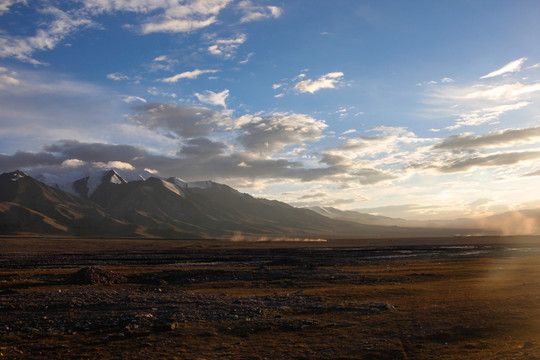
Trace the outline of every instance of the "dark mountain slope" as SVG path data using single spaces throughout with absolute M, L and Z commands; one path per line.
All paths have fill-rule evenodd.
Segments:
M 0 232 L 7 233 L 19 231 L 25 232 L 50 233 L 61 233 L 83 235 L 131 235 L 136 228 L 132 225 L 109 216 L 101 207 L 90 201 L 72 195 L 61 190 L 44 184 L 23 173 L 17 171 L 12 173 L 7 173 L 0 175 Z
M 80 195 L 89 194 L 89 199 L 82 198 L 44 184 L 21 172 L 14 172 L 0 175 L 0 232 L 4 234 L 11 233 L 50 233 L 91 236 L 155 236 L 165 238 L 197 238 L 242 236 L 249 237 L 325 237 L 329 238 L 360 237 L 448 236 L 455 233 L 455 229 L 444 229 L 403 227 L 368 224 L 329 218 L 307 209 L 299 209 L 278 201 L 260 199 L 241 193 L 226 185 L 210 182 L 188 183 L 171 179 L 167 181 L 156 177 L 128 182 L 111 171 L 98 178 L 91 178 L 91 186 L 82 186 L 83 190 L 93 190 Z

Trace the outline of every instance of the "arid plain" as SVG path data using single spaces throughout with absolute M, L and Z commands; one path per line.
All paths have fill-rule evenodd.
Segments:
M 38 238 L 0 238 L 0 353 L 4 359 L 60 359 L 262 359 L 539 359 L 540 353 L 540 237 L 491 237 L 403 239 L 280 241 L 257 241 L 100 239 Z

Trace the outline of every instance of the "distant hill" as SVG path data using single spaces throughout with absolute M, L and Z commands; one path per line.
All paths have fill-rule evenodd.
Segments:
M 58 234 L 84 236 L 119 237 L 200 238 L 222 237 L 235 238 L 274 238 L 278 237 L 295 238 L 325 237 L 330 238 L 376 237 L 449 236 L 456 234 L 456 229 L 441 228 L 397 226 L 387 218 L 363 214 L 363 222 L 358 219 L 351 221 L 354 214 L 345 212 L 339 217 L 337 208 L 323 215 L 318 211 L 293 207 L 282 202 L 256 198 L 238 191 L 226 185 L 210 181 L 188 182 L 175 178 L 164 179 L 152 176 L 145 179 L 135 176 L 129 182 L 114 169 L 90 174 L 74 180 L 55 179 L 54 183 L 47 185 L 20 171 L 0 174 L 0 234 Z M 478 234 L 479 230 L 461 229 L 459 233 Z
M 475 229 L 482 231 L 486 234 L 511 235 L 535 235 L 540 234 L 540 209 L 527 209 L 516 211 L 512 211 L 494 215 L 478 218 L 465 218 L 449 220 L 429 220 L 425 221 L 417 220 L 410 220 L 374 215 L 351 210 L 345 211 L 330 207 L 324 207 L 314 206 L 308 208 L 320 214 L 331 218 L 355 222 L 363 224 L 412 228 L 454 229 L 456 234 L 461 234 L 465 235 L 469 234 L 470 229 Z

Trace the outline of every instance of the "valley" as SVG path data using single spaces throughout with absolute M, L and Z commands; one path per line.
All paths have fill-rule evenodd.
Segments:
M 0 305 L 3 315 L 0 325 L 0 354 L 9 359 L 61 358 L 66 359 L 173 358 L 184 359 L 411 359 L 537 359 L 540 355 L 539 268 L 540 250 L 538 237 L 422 238 L 304 241 L 179 240 L 4 237 L 0 239 Z

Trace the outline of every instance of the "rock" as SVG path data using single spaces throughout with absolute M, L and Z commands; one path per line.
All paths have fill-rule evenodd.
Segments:
M 72 275 L 71 279 L 71 283 L 79 285 L 104 284 L 117 284 L 126 282 L 126 278 L 119 274 L 91 266 L 93 267 L 86 267 L 79 270 L 79 271 Z
M 395 310 L 395 307 L 392 305 L 385 303 L 370 303 L 369 305 L 372 310 L 377 311 Z

